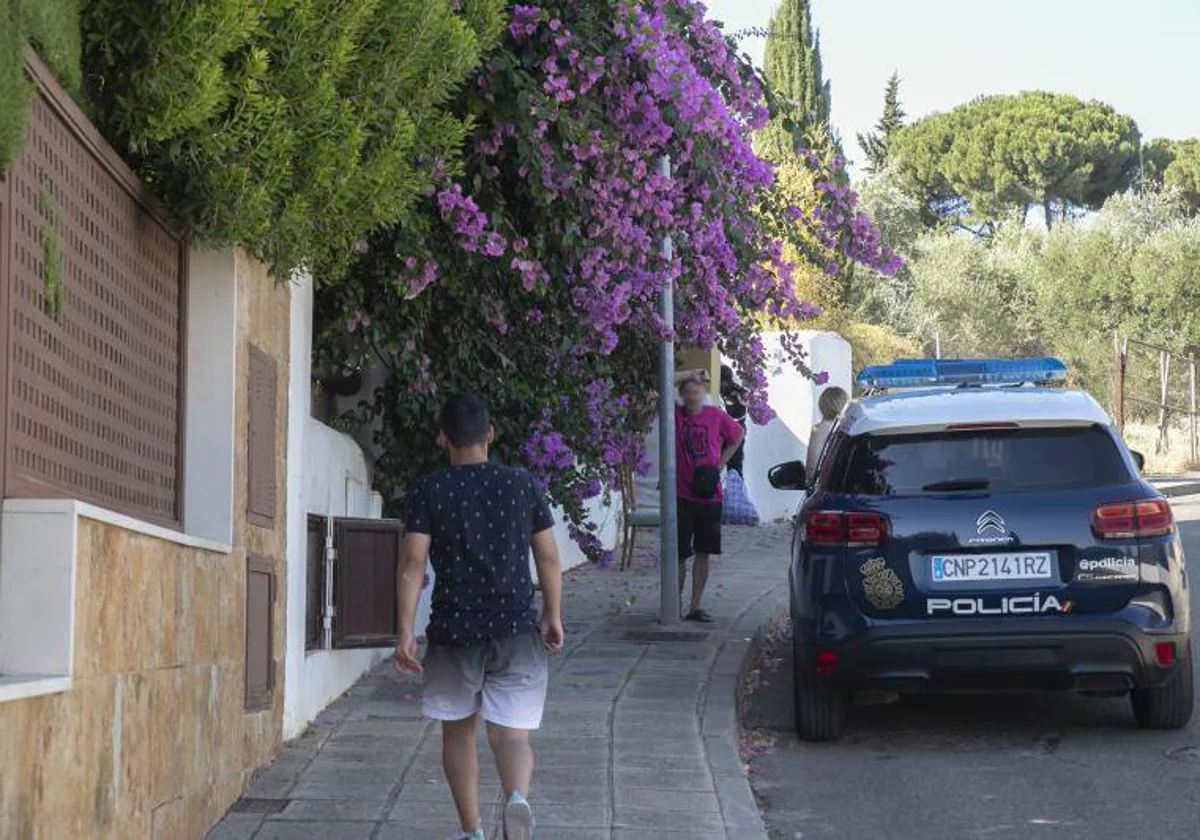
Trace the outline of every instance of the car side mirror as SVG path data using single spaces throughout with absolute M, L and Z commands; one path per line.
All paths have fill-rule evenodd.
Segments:
M 1143 471 L 1145 466 L 1145 458 L 1143 454 L 1137 451 L 1131 451 L 1131 455 L 1139 472 Z
M 776 465 L 768 471 L 768 480 L 772 487 L 781 490 L 801 490 L 806 489 L 807 479 L 805 464 L 801 461 L 793 461 Z

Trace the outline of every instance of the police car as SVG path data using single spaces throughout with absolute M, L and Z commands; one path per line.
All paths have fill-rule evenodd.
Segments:
M 1102 696 L 1129 694 L 1135 719 L 1145 729 L 1177 729 L 1187 725 L 1194 701 L 1187 570 L 1169 502 L 1141 477 L 1142 456 L 1129 451 L 1106 413 L 1089 394 L 1053 386 L 1066 372 L 1058 359 L 1020 360 L 909 360 L 865 369 L 857 379 L 866 395 L 848 405 L 829 438 L 814 476 L 805 476 L 801 461 L 778 465 L 769 476 L 777 489 L 810 489 L 797 514 L 790 579 L 795 652 L 795 702 L 798 733 L 806 741 L 837 738 L 847 700 L 886 702 L 908 693 L 1063 690 Z

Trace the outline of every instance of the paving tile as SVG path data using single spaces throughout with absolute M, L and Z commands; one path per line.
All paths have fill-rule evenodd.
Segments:
M 350 767 L 331 767 L 327 766 L 311 768 L 303 773 L 297 780 L 297 787 L 309 784 L 343 784 L 347 785 L 398 784 L 403 768 L 390 764 L 372 766 L 366 763 L 360 763 Z
M 609 807 L 602 805 L 574 804 L 543 804 L 537 799 L 531 800 L 534 808 L 534 813 L 539 832 L 543 834 L 550 833 L 557 838 L 558 832 L 549 829 L 574 828 L 608 828 L 611 824 L 611 813 Z
M 715 789 L 712 777 L 708 770 L 701 771 L 675 770 L 651 770 L 616 768 L 613 773 L 619 799 L 623 792 L 632 789 L 673 790 L 711 791 Z
M 263 821 L 263 814 L 228 814 L 206 834 L 206 840 L 250 840 Z
M 571 749 L 554 749 L 535 746 L 534 751 L 536 766 L 535 773 L 540 775 L 550 772 L 556 772 L 558 768 L 573 767 L 608 767 L 610 756 L 609 744 L 606 742 L 591 750 Z
M 727 840 L 727 835 L 724 830 L 715 832 L 711 831 L 700 832 L 687 830 L 639 829 L 618 829 L 613 831 L 612 840 L 656 840 L 678 838 L 689 838 L 689 840 Z
M 430 725 L 426 719 L 377 718 L 372 718 L 364 720 L 348 720 L 341 725 L 334 734 L 333 739 L 337 740 L 350 736 L 366 736 L 400 738 L 400 737 L 418 739 Z
M 278 814 L 269 815 L 268 819 L 273 820 L 298 821 L 378 821 L 382 816 L 386 801 L 374 799 L 335 799 L 331 800 L 315 799 L 298 799 L 292 801 Z
M 613 827 L 630 829 L 698 832 L 725 832 L 725 826 L 720 814 L 710 813 L 694 813 L 675 811 L 662 811 L 655 808 L 636 808 L 618 807 L 615 811 Z
M 385 823 L 381 826 L 375 836 L 375 840 L 444 840 L 460 830 L 459 824 L 455 822 L 436 826 L 419 826 L 396 822 L 394 823 Z M 484 824 L 486 836 L 492 837 L 496 829 L 495 824 Z
M 387 816 L 388 822 L 404 822 L 412 825 L 431 826 L 439 826 L 443 824 L 457 824 L 459 819 L 457 810 L 452 800 L 448 798 L 440 801 L 397 801 Z M 486 822 L 493 822 L 498 815 L 499 807 L 498 800 L 485 801 L 480 799 L 480 816 Z
M 609 780 L 609 770 L 605 767 L 574 767 L 556 767 L 552 773 L 539 773 L 535 767 L 534 785 L 541 783 L 557 786 L 571 787 L 578 789 L 593 787 L 607 787 Z
M 342 822 L 325 821 L 321 822 L 265 822 L 253 840 L 370 840 L 375 829 L 375 823 L 367 822 Z
M 653 739 L 626 737 L 619 733 L 614 740 L 614 753 L 619 756 L 623 754 L 649 754 L 680 757 L 693 756 L 704 757 L 704 751 L 699 740 L 689 739 Z
M 443 780 L 436 780 L 432 782 L 406 782 L 401 790 L 396 802 L 436 802 L 451 801 L 451 794 L 447 783 Z M 498 802 L 503 789 L 499 786 L 481 786 L 479 790 L 480 803 Z
M 289 795 L 293 799 L 351 799 L 385 801 L 398 785 L 388 782 L 381 783 L 349 784 L 332 781 L 298 783 Z
M 682 719 L 672 724 L 663 724 L 659 726 L 649 725 L 620 725 L 614 728 L 615 734 L 624 739 L 642 739 L 658 741 L 684 741 L 698 743 L 700 736 L 699 729 L 694 718 L 690 719 Z
M 615 768 L 658 770 L 682 770 L 700 772 L 707 770 L 709 765 L 702 753 L 698 752 L 685 756 L 667 756 L 659 754 L 618 752 L 615 756 Z
M 692 813 L 720 814 L 722 810 L 717 794 L 705 791 L 659 790 L 645 789 L 619 790 L 616 804 L 618 808 L 642 808 L 666 811 L 684 811 Z
M 531 800 L 534 804 L 547 803 L 568 805 L 573 804 L 595 806 L 607 806 L 611 804 L 609 800 L 609 788 L 607 783 L 598 785 L 582 786 L 567 784 L 559 784 L 554 774 L 536 771 L 531 788 Z

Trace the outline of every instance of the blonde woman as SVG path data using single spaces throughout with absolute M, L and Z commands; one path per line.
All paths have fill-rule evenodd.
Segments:
M 819 397 L 818 404 L 822 419 L 811 429 L 806 458 L 806 474 L 809 485 L 814 481 L 821 454 L 829 437 L 835 422 L 849 401 L 847 391 L 835 386 L 824 390 Z

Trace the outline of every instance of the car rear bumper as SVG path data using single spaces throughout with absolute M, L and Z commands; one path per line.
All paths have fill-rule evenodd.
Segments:
M 797 665 L 814 679 L 843 691 L 873 691 L 903 693 L 939 693 L 1056 690 L 1111 692 L 1162 685 L 1169 679 L 1188 652 L 1187 635 L 1142 634 L 1130 625 L 1115 626 L 1104 623 L 1066 629 L 1033 626 L 1019 629 L 1006 626 L 1002 633 L 983 622 L 968 629 L 956 622 L 940 622 L 936 625 L 872 628 L 836 646 L 797 646 Z M 1165 642 L 1175 644 L 1176 664 L 1163 666 L 1156 659 L 1156 645 Z M 828 651 L 836 652 L 836 664 L 830 669 Z M 820 652 L 827 652 L 822 666 L 817 665 Z

